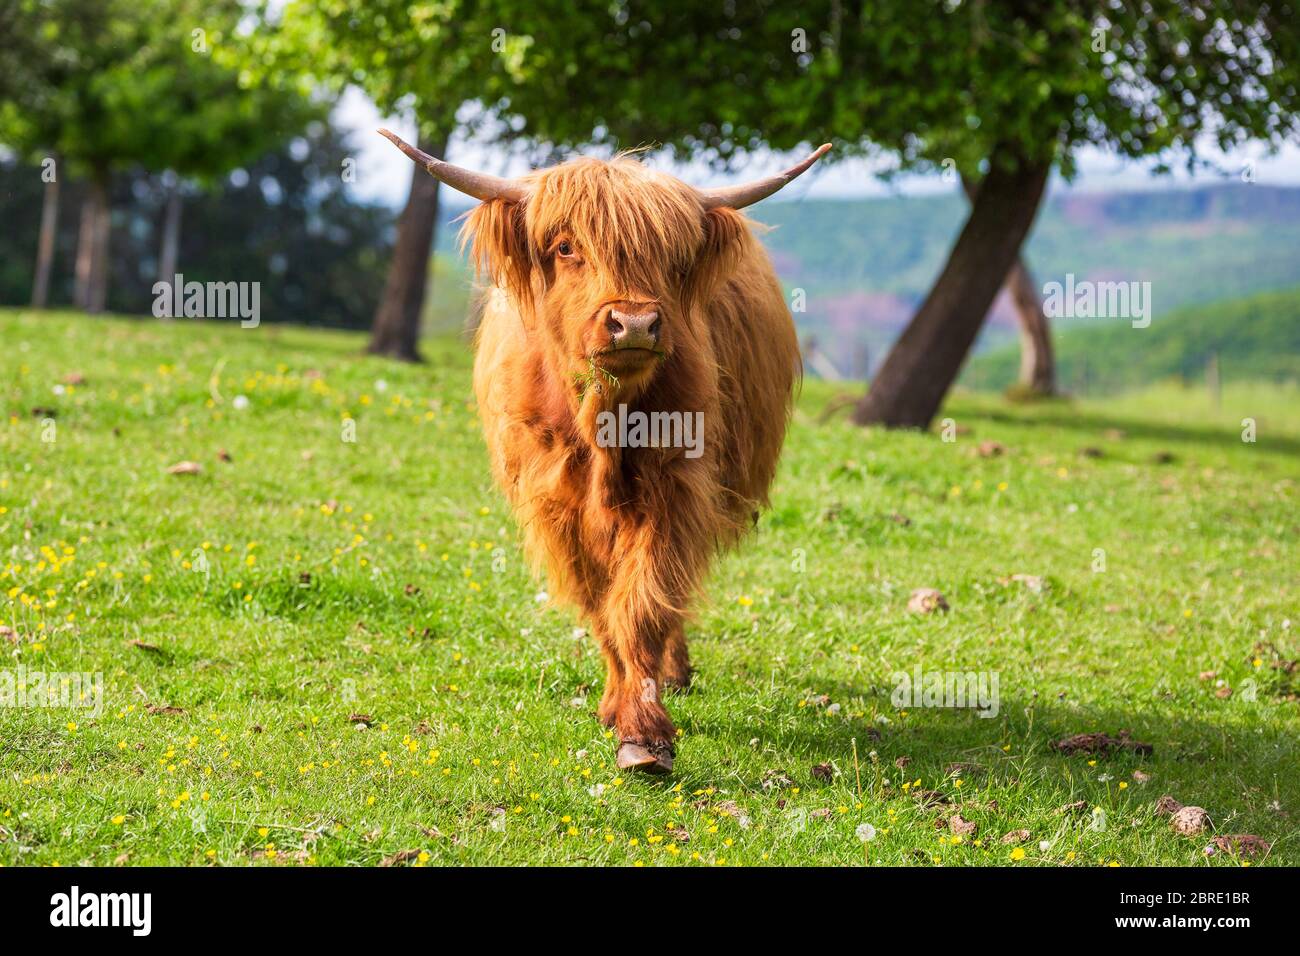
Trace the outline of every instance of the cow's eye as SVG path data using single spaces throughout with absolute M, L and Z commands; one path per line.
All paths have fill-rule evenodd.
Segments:
M 557 247 L 557 252 L 560 257 L 565 258 L 571 258 L 575 254 L 571 243 L 567 240 L 562 240 Z

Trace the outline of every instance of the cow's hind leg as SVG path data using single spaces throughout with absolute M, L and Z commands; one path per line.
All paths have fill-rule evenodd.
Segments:
M 661 685 L 665 691 L 685 692 L 691 685 L 693 669 L 690 663 L 684 627 L 679 621 L 670 631 L 666 640 L 661 663 Z
M 607 727 L 613 727 L 621 696 L 622 676 L 622 665 L 615 648 L 611 641 L 601 638 L 601 647 L 607 668 L 607 676 L 605 688 L 597 712 L 599 721 Z

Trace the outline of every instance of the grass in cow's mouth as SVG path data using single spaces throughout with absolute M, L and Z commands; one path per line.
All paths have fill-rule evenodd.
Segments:
M 1219 834 L 1253 833 L 1274 844 L 1263 864 L 1300 865 L 1293 823 L 1300 806 L 1297 639 L 1295 518 L 1300 437 L 1295 389 L 1226 386 L 1220 412 L 1200 393 L 1173 387 L 1103 403 L 1009 406 L 997 398 L 959 395 L 945 408 L 957 439 L 815 422 L 838 389 L 806 381 L 772 500 L 753 539 L 719 565 L 691 634 L 697 684 L 668 703 L 682 731 L 673 777 L 641 778 L 614 769 L 615 742 L 592 717 L 605 671 L 595 644 L 547 602 L 523 565 L 509 511 L 492 488 L 469 386 L 469 358 L 455 340 L 425 342 L 430 364 L 411 368 L 360 356 L 361 338 L 352 334 L 0 311 L 0 339 L 12 344 L 0 367 L 0 640 L 7 670 L 103 673 L 104 711 L 0 706 L 0 862 L 39 864 L 598 864 L 1239 865 L 1230 853 L 1204 854 L 1211 835 L 1181 836 L 1154 807 L 1162 795 L 1207 810 Z M 922 671 L 998 674 L 998 713 L 893 703 L 897 674 Z M 1085 752 L 1097 739 L 1063 740 L 1096 730 L 1113 738 L 1107 753 Z M 1259 422 L 1257 444 L 1241 443 L 1241 418 Z M 906 610 L 914 588 L 942 591 L 926 598 Z
M 573 373 L 574 380 L 579 396 L 584 397 L 588 389 L 596 386 L 607 385 L 611 390 L 618 388 L 619 380 L 615 375 L 597 364 L 593 356 L 588 356 L 588 369 Z M 599 393 L 599 386 L 596 391 Z

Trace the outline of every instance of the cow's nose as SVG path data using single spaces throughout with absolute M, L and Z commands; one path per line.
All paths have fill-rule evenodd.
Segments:
M 650 309 L 638 312 L 629 312 L 617 309 L 611 309 L 606 320 L 606 327 L 611 336 L 611 346 L 616 349 L 633 348 L 652 349 L 657 345 L 661 328 L 661 322 L 657 310 Z

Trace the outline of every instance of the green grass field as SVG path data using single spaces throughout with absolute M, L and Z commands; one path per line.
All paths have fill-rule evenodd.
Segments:
M 0 324 L 0 621 L 12 703 L 17 672 L 103 673 L 103 708 L 0 706 L 0 862 L 15 864 L 359 865 L 478 864 L 905 865 L 1242 865 L 1237 856 L 1203 853 L 1212 834 L 1256 834 L 1274 845 L 1255 865 L 1300 865 L 1300 679 L 1283 662 L 1300 656 L 1299 551 L 1300 393 L 1278 387 L 1229 387 L 1217 411 L 1199 391 L 1160 390 L 1100 403 L 1013 405 L 959 394 L 947 408 L 955 435 L 861 431 L 840 418 L 817 424 L 833 389 L 806 383 L 769 512 L 743 549 L 719 563 L 691 632 L 696 688 L 668 703 L 682 733 L 673 777 L 619 776 L 609 736 L 592 716 L 604 676 L 599 653 L 565 609 L 551 608 L 522 561 L 511 516 L 490 481 L 470 394 L 468 349 L 452 339 L 427 342 L 428 365 L 410 368 L 359 355 L 360 337 L 336 333 L 1 311 Z M 1000 697 L 994 718 L 960 708 L 893 706 L 894 672 L 996 673 Z M 1126 730 L 1153 754 L 1063 755 L 1048 744 L 1075 733 Z M 1181 836 L 1153 808 L 1163 794 L 1208 810 L 1212 830 Z M 928 586 L 944 592 L 948 613 L 908 613 L 910 592 Z M 1241 441 L 1244 417 L 1256 419 L 1258 442 Z M 179 461 L 198 462 L 199 474 L 169 474 Z M 980 457 L 984 441 L 1001 442 L 1005 455 Z M 971 829 L 935 826 L 958 813 Z

